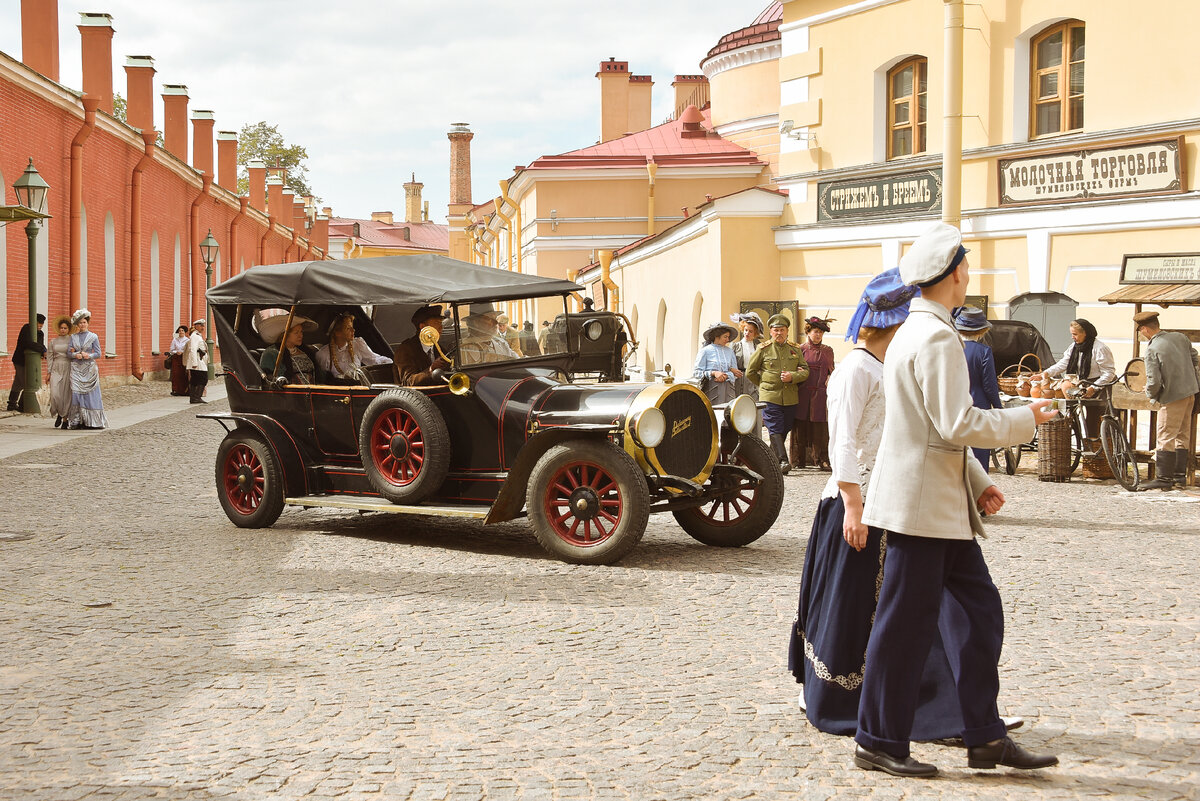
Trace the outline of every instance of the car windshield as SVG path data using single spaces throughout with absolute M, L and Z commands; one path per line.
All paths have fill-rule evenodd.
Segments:
M 563 334 L 566 309 L 566 297 L 553 297 L 491 302 L 487 301 L 458 304 L 452 307 L 452 314 L 443 323 L 443 338 L 455 337 L 457 344 L 457 361 L 463 366 L 536 358 L 565 351 Z

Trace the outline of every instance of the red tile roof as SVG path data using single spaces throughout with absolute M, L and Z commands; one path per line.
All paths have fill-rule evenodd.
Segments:
M 352 238 L 356 245 L 383 248 L 398 248 L 437 251 L 448 251 L 448 226 L 430 222 L 410 223 L 400 222 L 389 224 L 373 220 L 334 217 L 330 221 L 329 230 L 330 236 L 342 236 Z M 354 237 L 354 226 L 357 222 L 359 229 L 359 235 Z
M 528 169 L 580 169 L 602 167 L 616 168 L 645 165 L 649 157 L 662 166 L 723 166 L 750 165 L 761 163 L 755 153 L 721 137 L 710 130 L 710 114 L 706 109 L 702 114 L 702 129 L 685 135 L 683 117 L 649 129 L 588 147 L 552 156 L 543 156 L 532 163 Z
M 779 29 L 783 19 L 782 2 L 773 2 L 748 26 L 725 35 L 718 42 L 707 54 L 700 65 L 717 55 L 754 44 L 776 40 L 782 38 Z

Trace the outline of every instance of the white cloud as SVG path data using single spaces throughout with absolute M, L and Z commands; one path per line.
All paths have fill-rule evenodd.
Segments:
M 468 122 L 476 135 L 472 143 L 472 176 L 476 203 L 496 195 L 498 180 L 510 176 L 514 165 L 595 143 L 599 132 L 599 86 L 594 76 L 599 62 L 610 57 L 628 61 L 634 74 L 651 74 L 655 80 L 653 120 L 658 123 L 670 113 L 672 75 L 698 72 L 698 63 L 723 34 L 748 24 L 767 4 L 766 0 L 611 0 L 602 4 L 572 0 L 497 0 L 487 3 L 428 3 L 409 0 L 343 0 L 333 3 L 310 0 L 165 0 L 151 5 L 135 0 L 112 0 L 77 10 L 60 3 L 61 81 L 69 87 L 81 87 L 78 10 L 101 10 L 114 16 L 114 88 L 124 95 L 124 55 L 151 55 L 156 59 L 156 93 L 164 82 L 189 86 L 189 109 L 213 109 L 219 130 L 235 130 L 263 119 L 278 126 L 287 141 L 307 147 L 310 184 L 339 215 L 364 217 L 374 210 L 403 211 L 403 184 L 415 172 L 435 220 L 444 221 L 448 191 L 448 142 L 445 134 L 452 122 Z M 0 50 L 19 58 L 18 2 L 8 0 L 0 10 Z M 161 127 L 162 109 L 156 97 L 155 115 Z

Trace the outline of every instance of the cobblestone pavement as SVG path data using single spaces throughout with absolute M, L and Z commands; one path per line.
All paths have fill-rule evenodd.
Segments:
M 618 567 L 569 566 L 546 557 L 522 523 L 486 529 L 475 523 L 289 509 L 269 531 L 239 530 L 226 521 L 214 495 L 213 460 L 223 430 L 184 412 L 0 461 L 7 498 L 0 517 L 0 799 L 503 799 L 1072 798 L 1093 796 L 1163 800 L 1197 796 L 1200 779 L 1200 608 L 1195 585 L 1200 553 L 1200 497 L 1178 493 L 1127 494 L 1111 483 L 1045 484 L 1026 472 L 997 479 L 1010 499 L 983 546 L 1005 602 L 1008 627 L 1001 673 L 1003 710 L 1029 718 L 1020 742 L 1061 754 L 1062 766 L 1042 772 L 968 771 L 962 750 L 921 744 L 913 752 L 944 770 L 935 781 L 901 780 L 853 768 L 850 740 L 820 734 L 803 722 L 785 655 L 810 521 L 824 474 L 790 475 L 786 512 L 769 535 L 744 550 L 717 550 L 695 543 L 667 515 L 654 518 L 643 543 Z

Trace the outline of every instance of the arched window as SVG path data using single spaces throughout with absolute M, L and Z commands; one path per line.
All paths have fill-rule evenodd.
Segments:
M 1052 26 L 1033 39 L 1031 49 L 1031 135 L 1035 137 L 1082 129 L 1084 124 L 1084 65 L 1085 31 L 1083 22 L 1071 20 Z
M 176 234 L 174 242 L 174 267 L 173 278 L 174 282 L 173 301 L 173 318 L 172 331 L 174 332 L 184 320 L 185 316 L 181 310 L 182 298 L 182 248 L 180 235 Z
M 157 231 L 152 231 L 150 247 L 150 274 L 151 296 L 150 306 L 151 314 L 151 351 L 155 353 L 161 352 L 160 333 L 161 318 L 160 311 L 161 304 L 160 297 L 161 286 L 160 265 L 160 241 Z
M 79 301 L 82 308 L 88 308 L 88 227 L 87 222 L 88 218 L 86 206 L 81 203 L 80 212 L 80 253 L 79 276 L 80 294 Z M 74 309 L 70 309 L 67 313 L 73 313 Z
M 7 277 L 7 238 L 3 227 L 0 227 L 0 291 L 7 291 L 8 284 Z M 7 302 L 0 301 L 0 334 L 4 339 L 0 344 L 0 353 L 7 353 L 9 332 L 8 327 Z M 8 184 L 5 180 L 2 172 L 0 172 L 0 205 L 11 205 L 6 197 Z
M 927 59 L 918 56 L 902 62 L 889 71 L 887 76 L 888 108 L 888 158 L 893 159 L 926 152 L 927 104 L 927 78 L 928 66 Z

